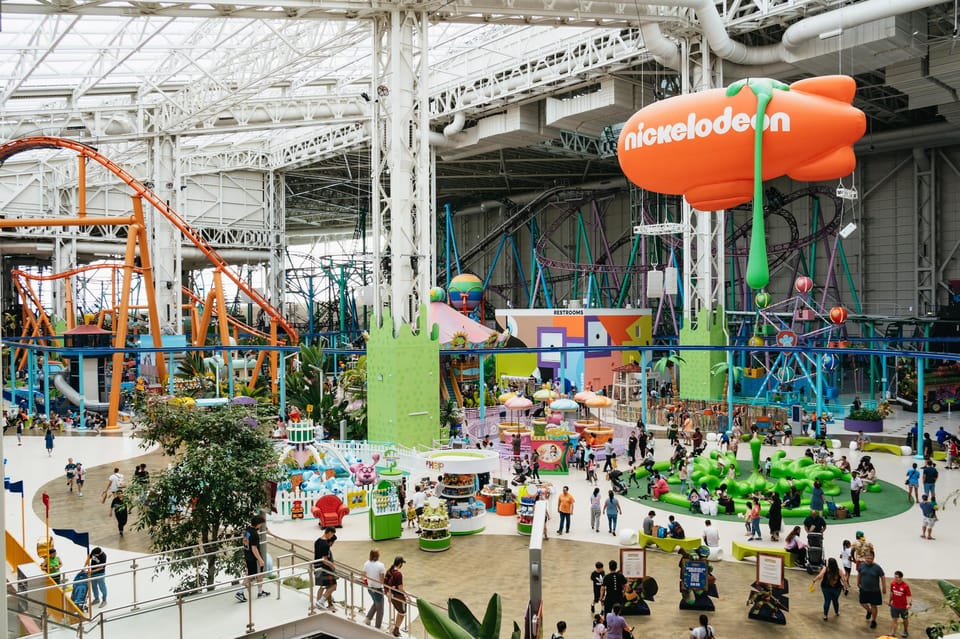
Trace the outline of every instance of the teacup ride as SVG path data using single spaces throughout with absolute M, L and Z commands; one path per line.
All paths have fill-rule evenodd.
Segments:
M 514 434 L 520 435 L 523 440 L 525 438 L 528 444 L 533 431 L 525 426 L 524 424 L 518 421 L 498 422 L 499 436 L 501 442 L 509 444 L 512 440 Z
M 608 441 L 612 441 L 614 434 L 614 429 L 609 427 L 602 426 L 602 422 L 598 422 L 597 426 L 585 428 L 583 432 L 589 435 L 593 438 L 593 447 L 602 446 Z M 601 409 L 611 407 L 614 403 L 612 399 L 603 395 L 595 395 L 594 397 L 587 399 L 586 403 L 588 407 L 597 409 L 599 416 Z

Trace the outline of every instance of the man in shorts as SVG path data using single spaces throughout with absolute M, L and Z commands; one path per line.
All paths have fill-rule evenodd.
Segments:
M 262 588 L 263 572 L 265 565 L 265 561 L 260 553 L 260 534 L 266 521 L 262 515 L 252 517 L 250 525 L 244 530 L 242 543 L 247 575 L 243 581 L 243 588 L 234 594 L 238 602 L 247 602 L 245 589 L 255 577 L 257 584 L 257 598 L 269 597 L 269 592 Z
M 884 571 L 878 564 L 874 563 L 874 553 L 869 553 L 864 558 L 863 562 L 859 565 L 857 583 L 859 590 L 859 602 L 866 612 L 866 618 L 870 623 L 870 628 L 873 629 L 877 627 L 878 606 L 882 605 L 882 598 L 886 591 L 886 585 Z
M 894 572 L 894 577 L 890 585 L 890 612 L 892 621 L 891 626 L 890 635 L 895 637 L 897 632 L 898 620 L 903 619 L 903 638 L 908 638 L 908 624 L 910 609 L 912 605 L 912 594 L 909 585 L 903 579 L 903 574 L 900 570 Z
M 332 555 L 331 547 L 336 539 L 336 529 L 331 526 L 327 526 L 320 537 L 315 540 L 314 547 L 314 563 L 315 581 L 318 587 L 316 598 L 318 605 L 325 606 L 332 611 L 336 611 L 332 597 L 336 585 L 335 566 Z
M 926 493 L 932 501 L 936 501 L 936 483 L 939 474 L 932 459 L 928 459 L 922 469 L 922 483 L 923 493 Z
M 919 503 L 919 507 L 922 513 L 922 525 L 921 538 L 933 540 L 932 533 L 933 528 L 937 520 L 937 507 L 935 502 L 931 501 L 928 495 L 924 494 L 921 498 L 921 502 Z

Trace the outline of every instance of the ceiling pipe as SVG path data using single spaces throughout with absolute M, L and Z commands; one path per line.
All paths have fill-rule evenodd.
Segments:
M 857 156 L 862 156 L 904 149 L 921 148 L 929 148 L 954 145 L 960 142 L 960 128 L 949 122 L 938 122 L 932 124 L 908 127 L 866 135 L 854 145 L 854 150 Z
M 440 147 L 448 147 L 453 145 L 452 136 L 462 131 L 466 122 L 466 116 L 463 111 L 459 111 L 454 114 L 454 119 L 444 127 L 442 134 L 431 130 L 429 137 L 431 146 Z
M 943 0 L 870 0 L 802 19 L 786 29 L 779 44 L 756 47 L 749 47 L 732 39 L 727 32 L 721 17 L 712 0 L 656 0 L 652 3 L 659 6 L 692 8 L 696 12 L 705 38 L 714 54 L 732 63 L 749 66 L 768 65 L 786 61 L 788 50 L 796 48 L 824 33 L 858 26 L 866 23 L 907 13 L 940 4 Z M 681 61 L 677 44 L 662 34 L 658 23 L 652 22 L 640 25 L 645 45 L 664 66 L 675 69 L 679 68 Z

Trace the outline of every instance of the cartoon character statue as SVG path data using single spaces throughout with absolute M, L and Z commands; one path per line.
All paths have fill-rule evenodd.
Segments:
M 304 519 L 304 509 L 302 500 L 294 500 L 291 509 L 291 519 Z
M 380 455 L 375 453 L 372 457 L 372 464 L 365 464 L 361 461 L 349 467 L 349 471 L 353 474 L 355 482 L 358 486 L 372 485 L 376 482 L 377 476 L 376 463 L 380 460 Z

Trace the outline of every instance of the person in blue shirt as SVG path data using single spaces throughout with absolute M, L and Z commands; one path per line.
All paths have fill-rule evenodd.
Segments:
M 933 540 L 932 533 L 933 528 L 937 520 L 937 507 L 936 503 L 930 500 L 928 495 L 924 494 L 919 504 L 919 507 L 922 513 L 922 525 L 921 538 Z
M 913 463 L 911 468 L 906 473 L 906 481 L 905 483 L 908 489 L 908 499 L 911 503 L 920 501 L 919 492 L 919 480 L 921 474 L 917 467 L 917 463 Z
M 938 445 L 942 450 L 944 447 L 944 443 L 947 439 L 949 437 L 949 433 L 941 425 L 937 431 L 936 430 L 935 437 Z

